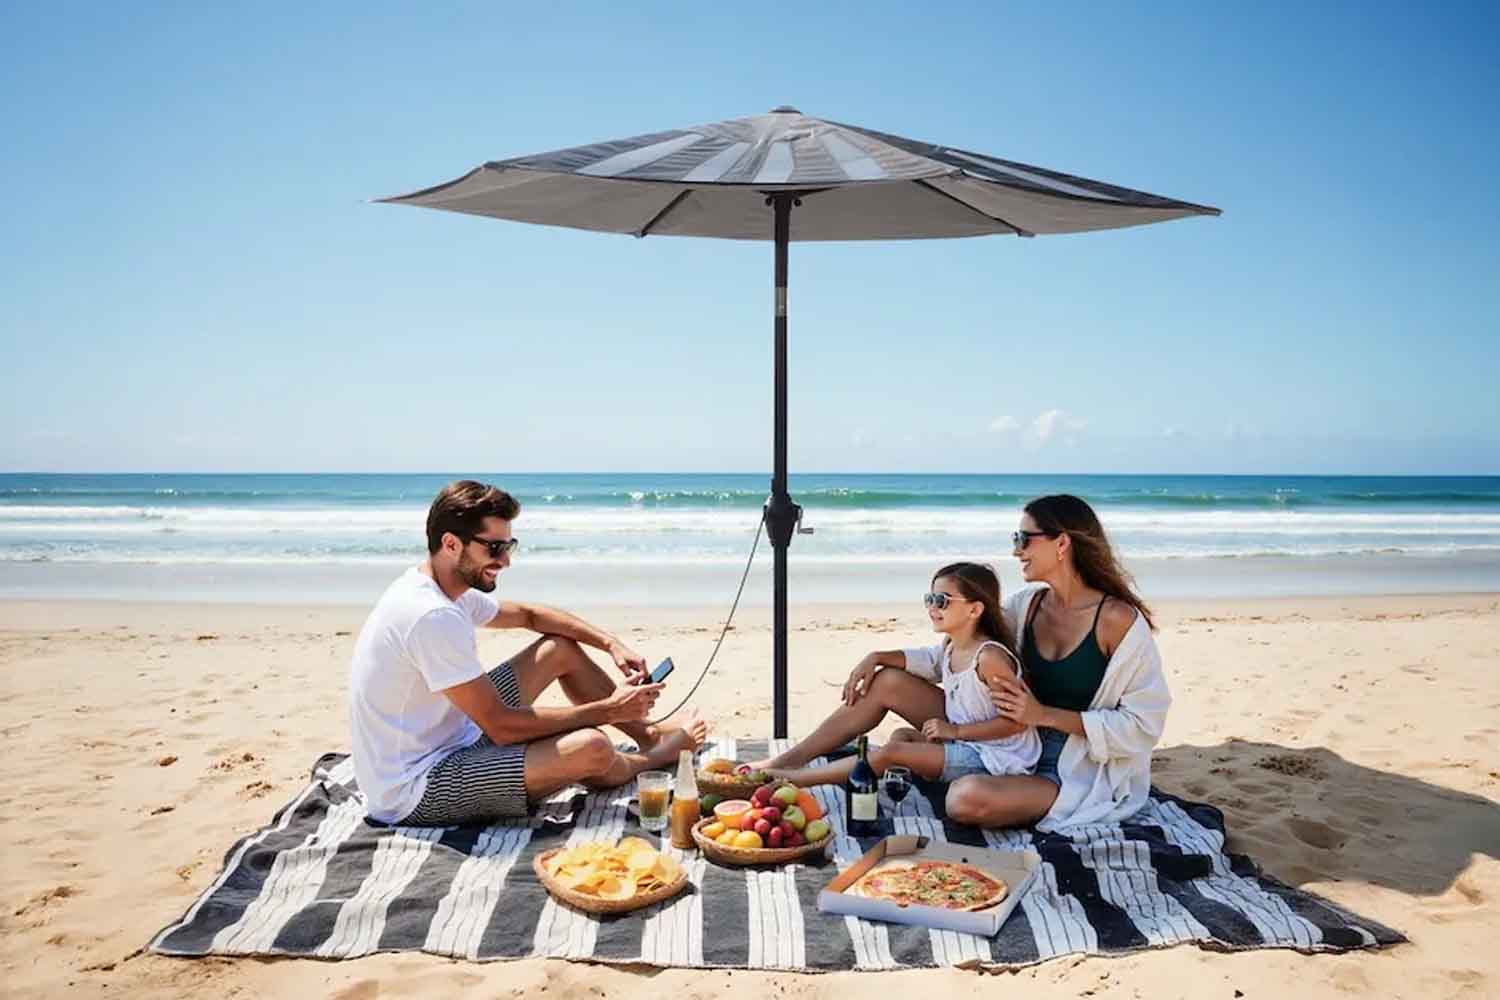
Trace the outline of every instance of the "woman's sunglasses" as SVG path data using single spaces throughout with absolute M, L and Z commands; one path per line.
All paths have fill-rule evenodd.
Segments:
M 1031 539 L 1039 537 L 1046 538 L 1053 538 L 1058 537 L 1056 533 L 1038 531 L 1016 530 L 1012 534 L 1013 551 L 1022 551 L 1028 546 Z
M 944 611 L 952 602 L 970 602 L 971 599 L 956 597 L 940 592 L 929 592 L 922 597 L 925 608 L 933 608 Z
M 504 539 L 487 539 L 479 537 L 472 537 L 467 540 L 480 544 L 486 548 L 487 553 L 490 558 L 498 558 L 503 554 L 513 552 L 518 546 L 520 541 L 516 538 Z

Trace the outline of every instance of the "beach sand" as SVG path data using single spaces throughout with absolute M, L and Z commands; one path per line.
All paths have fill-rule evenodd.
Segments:
M 349 748 L 344 702 L 347 661 L 366 608 L 99 602 L 0 602 L 0 993 L 9 996 L 512 996 L 656 998 L 866 996 L 878 981 L 861 972 L 820 975 L 617 968 L 550 961 L 474 964 L 409 953 L 346 961 L 165 958 L 138 953 L 153 933 L 182 914 L 218 871 L 225 851 L 299 790 L 319 753 Z M 1407 933 L 1412 943 L 1373 953 L 1306 956 L 1283 950 L 1222 954 L 1184 947 L 1117 958 L 1065 959 L 994 977 L 954 969 L 883 973 L 879 989 L 1047 997 L 1500 996 L 1500 595 L 1172 603 L 1159 609 L 1160 640 L 1176 699 L 1155 767 L 1159 787 L 1224 808 L 1234 850 L 1250 853 L 1272 873 Z M 919 607 L 799 606 L 793 609 L 791 729 L 804 733 L 833 702 L 853 662 L 865 651 L 931 642 Z M 764 608 L 742 613 L 696 703 L 721 730 L 746 737 L 770 732 L 769 628 Z M 711 648 L 723 609 L 613 610 L 591 616 L 635 644 L 652 661 L 671 654 L 679 666 L 673 690 L 684 691 Z M 485 633 L 480 651 L 495 662 L 528 640 L 520 633 Z

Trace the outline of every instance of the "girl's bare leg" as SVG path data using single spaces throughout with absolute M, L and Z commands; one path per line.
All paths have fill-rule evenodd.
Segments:
M 888 712 L 894 712 L 917 728 L 930 718 L 944 717 L 944 695 L 940 688 L 900 669 L 884 668 L 876 673 L 867 691 L 851 706 L 841 704 L 803 741 L 781 754 L 752 766 L 771 771 L 803 767 L 810 761 L 844 744 L 854 737 L 868 732 L 880 724 Z
M 930 781 L 941 777 L 944 764 L 944 750 L 941 744 L 904 740 L 889 743 L 882 747 L 871 749 L 869 756 L 870 764 L 878 775 L 891 765 L 903 765 Z M 841 784 L 849 777 L 857 758 L 849 757 L 825 765 L 782 770 L 773 768 L 771 772 L 775 777 L 803 787 L 824 784 Z

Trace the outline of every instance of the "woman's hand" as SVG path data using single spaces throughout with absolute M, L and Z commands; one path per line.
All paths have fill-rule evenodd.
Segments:
M 989 696 L 1000 716 L 1016 723 L 1032 726 L 1044 725 L 1045 721 L 1046 706 L 1038 702 L 1024 681 L 1018 677 L 1001 675 L 989 683 Z
M 958 739 L 958 727 L 944 719 L 932 718 L 923 723 L 922 734 L 926 740 L 936 743 L 949 742 Z
M 844 686 L 842 695 L 844 704 L 851 707 L 868 692 L 874 676 L 879 667 L 873 654 L 861 659 L 850 675 Z

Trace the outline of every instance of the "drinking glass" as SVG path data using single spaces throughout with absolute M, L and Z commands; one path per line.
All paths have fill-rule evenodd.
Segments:
M 900 766 L 891 766 L 886 769 L 882 778 L 882 788 L 887 796 L 893 803 L 894 807 L 892 815 L 896 815 L 899 811 L 901 803 L 907 795 L 911 788 L 911 772 L 908 767 Z
M 672 775 L 665 771 L 644 771 L 637 776 L 640 823 L 643 829 L 652 832 L 659 832 L 665 829 L 668 824 L 668 809 L 672 787 Z

